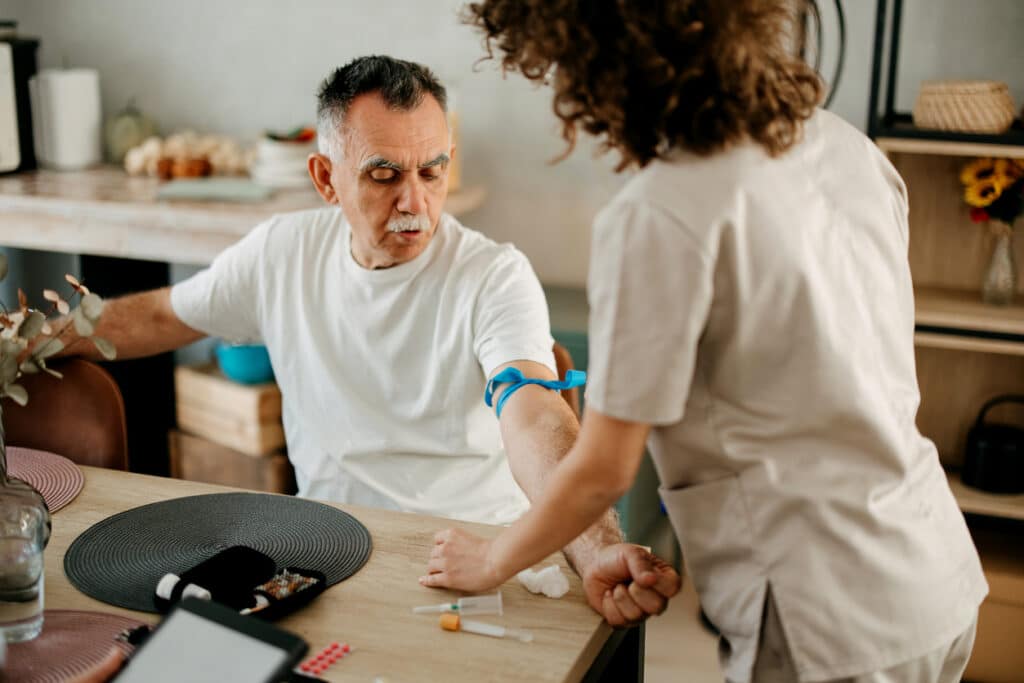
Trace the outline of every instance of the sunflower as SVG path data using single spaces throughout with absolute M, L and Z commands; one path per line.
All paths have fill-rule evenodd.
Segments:
M 1010 186 L 1017 180 L 1024 176 L 1024 168 L 1017 161 L 1008 159 L 997 159 L 994 163 L 993 176 L 999 180 L 1004 187 Z
M 967 204 L 974 207 L 983 208 L 987 207 L 999 198 L 1005 186 L 996 177 L 988 177 L 987 179 L 981 180 L 970 185 L 965 189 L 964 198 Z
M 960 179 L 963 184 L 968 187 L 992 177 L 996 172 L 996 162 L 991 158 L 979 158 L 965 166 L 962 170 L 960 175 Z

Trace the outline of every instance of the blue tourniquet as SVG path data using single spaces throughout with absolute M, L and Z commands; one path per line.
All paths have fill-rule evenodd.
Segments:
M 535 384 L 553 390 L 560 391 L 584 385 L 586 381 L 586 373 L 579 370 L 568 370 L 564 381 L 544 380 L 529 378 L 525 378 L 520 370 L 511 367 L 505 369 L 489 380 L 486 386 L 484 399 L 487 406 L 493 406 L 494 391 L 496 387 L 502 384 L 512 384 L 498 398 L 496 408 L 496 414 L 500 418 L 503 407 L 510 396 L 525 385 Z

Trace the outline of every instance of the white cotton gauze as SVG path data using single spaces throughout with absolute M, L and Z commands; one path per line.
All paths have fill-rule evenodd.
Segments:
M 564 575 L 558 565 L 551 565 L 539 571 L 528 569 L 524 570 L 517 575 L 518 580 L 523 584 L 526 589 L 532 593 L 541 593 L 551 598 L 560 598 L 569 591 L 569 579 Z

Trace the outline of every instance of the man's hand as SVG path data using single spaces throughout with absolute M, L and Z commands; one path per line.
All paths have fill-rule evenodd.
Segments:
M 666 608 L 668 599 L 677 594 L 681 586 L 681 580 L 678 574 L 670 565 L 640 546 L 626 543 L 604 546 L 595 559 L 583 571 L 583 585 L 589 604 L 614 627 L 625 627 L 639 624 L 651 615 L 661 614 Z

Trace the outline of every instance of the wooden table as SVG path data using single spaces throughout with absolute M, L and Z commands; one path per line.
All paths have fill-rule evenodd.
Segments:
M 454 524 L 490 536 L 500 531 L 497 527 L 458 523 L 431 517 L 341 505 L 335 505 L 358 518 L 370 530 L 374 547 L 369 562 L 353 577 L 330 588 L 308 606 L 278 624 L 306 639 L 313 653 L 333 641 L 349 642 L 355 652 L 321 675 L 326 681 L 372 681 L 377 675 L 393 683 L 412 681 L 473 682 L 494 681 L 532 683 L 547 681 L 643 680 L 635 657 L 642 656 L 642 631 L 614 631 L 586 605 L 579 579 L 569 570 L 560 554 L 549 559 L 560 564 L 570 578 L 570 592 L 559 601 L 530 594 L 514 579 L 502 587 L 505 610 L 504 618 L 489 617 L 480 619 L 528 629 L 536 636 L 532 644 L 440 630 L 437 615 L 412 615 L 412 606 L 440 603 L 457 594 L 419 586 L 416 578 L 423 573 L 435 530 Z M 45 553 L 46 608 L 90 610 L 119 613 L 155 623 L 159 616 L 111 606 L 86 596 L 71 585 L 62 570 L 65 553 L 75 538 L 92 525 L 116 513 L 148 503 L 184 496 L 235 490 L 219 486 L 85 467 L 85 485 L 77 500 L 53 515 L 53 534 Z M 635 675 L 625 677 L 603 665 L 613 658 L 614 647 L 633 658 L 626 665 Z M 630 639 L 641 639 L 640 651 L 619 644 Z M 591 669 L 597 659 L 602 670 Z
M 155 199 L 161 181 L 146 177 L 130 177 L 118 167 L 107 166 L 80 171 L 63 172 L 43 170 L 0 177 L 0 245 L 41 250 L 197 265 L 209 264 L 217 254 L 274 214 L 320 207 L 326 205 L 313 189 L 279 189 L 267 200 L 256 202 L 167 201 Z M 477 208 L 483 201 L 485 193 L 482 187 L 468 187 L 449 195 L 445 209 L 455 215 Z

